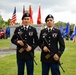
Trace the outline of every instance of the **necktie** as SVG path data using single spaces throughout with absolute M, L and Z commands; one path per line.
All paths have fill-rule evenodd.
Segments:
M 49 29 L 48 32 L 51 32 L 51 29 Z
M 27 31 L 27 27 L 25 27 L 26 32 Z

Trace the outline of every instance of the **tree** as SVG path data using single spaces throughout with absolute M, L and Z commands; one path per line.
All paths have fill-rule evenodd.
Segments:
M 9 25 L 10 27 L 10 19 L 8 19 L 5 23 L 6 25 L 6 29 Z
M 55 24 L 56 28 L 57 26 L 61 26 L 61 24 L 64 28 L 65 27 L 67 23 L 59 21 L 56 23 Z
M 5 23 L 1 15 L 0 16 L 0 28 L 2 28 L 4 23 Z

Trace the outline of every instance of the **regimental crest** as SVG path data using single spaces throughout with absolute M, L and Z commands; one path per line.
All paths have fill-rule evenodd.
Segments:
M 33 36 L 33 32 L 29 32 L 29 36 Z
M 52 36 L 52 37 L 56 38 L 57 37 L 57 33 L 53 33 Z

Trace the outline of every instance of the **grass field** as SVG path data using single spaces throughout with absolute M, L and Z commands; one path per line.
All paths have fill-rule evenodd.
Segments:
M 76 75 L 76 41 L 75 43 L 72 41 L 65 41 L 65 43 L 66 47 L 64 52 L 61 58 L 61 62 L 63 62 L 63 65 L 62 65 L 65 71 L 65 73 L 63 73 L 63 72 L 60 68 L 61 72 L 61 75 Z M 0 58 L 0 75 L 17 75 L 17 71 L 16 58 L 15 54 L 14 54 Z M 40 56 L 40 52 L 36 52 L 35 55 L 36 56 L 35 59 L 37 61 L 38 65 L 35 65 L 34 70 L 34 75 L 41 75 L 41 67 Z M 8 41 L 10 40 L 6 41 L 7 42 L 8 42 L 7 44 L 9 45 L 3 47 L 6 47 L 10 45 L 9 42 Z M 0 39 L 0 48 L 2 48 L 1 44 L 2 44 Z M 25 75 L 26 75 L 26 68 L 25 70 Z
M 0 48 L 9 48 L 10 46 L 10 38 L 6 39 L 0 39 Z

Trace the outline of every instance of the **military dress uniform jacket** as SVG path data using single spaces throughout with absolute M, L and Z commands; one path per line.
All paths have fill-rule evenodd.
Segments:
M 28 27 L 28 29 L 25 29 L 24 26 L 20 26 L 16 28 L 14 32 L 14 34 L 11 39 L 11 42 L 17 46 L 17 53 L 16 51 L 17 55 L 17 58 L 20 59 L 30 59 L 31 58 L 29 54 L 30 53 L 25 50 L 21 52 L 20 53 L 20 49 L 23 47 L 21 46 L 17 43 L 18 40 L 22 40 L 21 39 L 18 35 L 19 34 L 27 44 L 31 46 L 32 48 L 31 52 L 34 54 L 34 49 L 37 47 L 38 43 L 37 45 L 38 39 L 36 28 L 35 28 L 31 26 Z
M 49 32 L 48 33 L 48 28 L 46 28 L 42 30 L 41 29 L 39 40 L 39 46 L 40 46 L 42 50 L 41 55 L 41 61 L 47 63 L 56 63 L 58 62 L 54 60 L 53 57 L 54 56 L 51 56 L 47 59 L 46 60 L 46 55 L 51 53 L 48 52 L 44 52 L 43 49 L 44 46 L 47 46 L 46 43 L 45 43 L 43 38 L 45 37 L 47 40 L 48 44 L 50 47 L 50 52 L 52 52 L 54 55 L 55 53 L 60 57 L 61 56 L 65 48 L 65 44 L 60 32 L 61 31 L 53 27 L 51 31 Z M 58 45 L 58 43 L 59 43 L 59 44 Z

